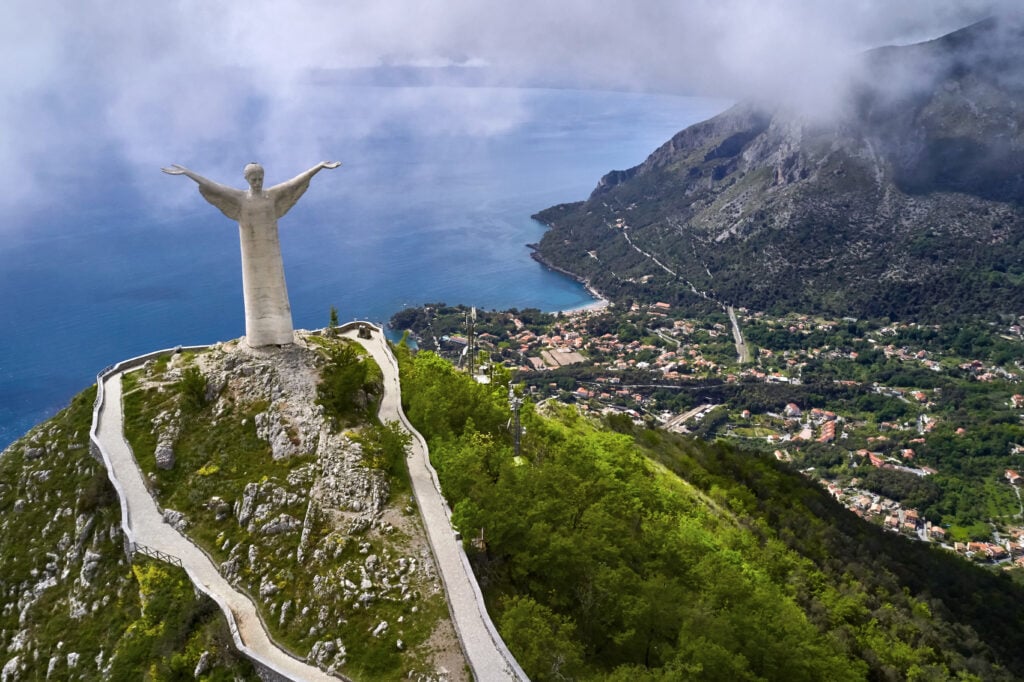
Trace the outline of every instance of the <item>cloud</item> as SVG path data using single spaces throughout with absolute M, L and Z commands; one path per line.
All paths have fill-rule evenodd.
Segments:
M 236 159 L 239 149 L 303 166 L 325 154 L 317 128 L 328 108 L 351 136 L 367 136 L 423 125 L 436 135 L 455 130 L 484 136 L 503 133 L 530 117 L 520 98 L 509 91 L 402 88 L 387 94 L 351 88 L 351 79 L 411 67 L 421 83 L 452 83 L 455 73 L 477 85 L 629 89 L 729 97 L 779 97 L 823 108 L 830 105 L 852 56 L 871 46 L 930 38 L 995 12 L 1012 10 L 1011 0 L 848 0 L 668 0 L 634 3 L 599 0 L 523 0 L 482 3 L 475 0 L 315 0 L 297 5 L 274 0 L 228 3 L 182 0 L 146 4 L 93 0 L 71 3 L 48 0 L 14 0 L 0 30 L 0 164 L 18 174 L 0 206 L 30 202 L 72 165 L 92 163 L 115 149 L 128 168 L 150 168 L 156 163 L 187 162 L 201 149 L 225 149 L 224 157 Z M 322 91 L 325 77 L 349 80 L 347 95 Z M 209 171 L 237 173 L 237 159 Z

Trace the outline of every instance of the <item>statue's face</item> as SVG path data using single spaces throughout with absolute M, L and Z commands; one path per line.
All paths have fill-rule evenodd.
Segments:
M 258 192 L 262 191 L 264 176 L 263 170 L 255 170 L 246 174 L 246 179 L 249 183 L 251 188 L 254 192 Z

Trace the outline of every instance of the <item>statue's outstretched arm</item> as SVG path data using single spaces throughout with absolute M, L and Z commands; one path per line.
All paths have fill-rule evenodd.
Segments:
M 342 164 L 339 161 L 325 162 L 320 163 L 306 171 L 289 180 L 276 185 L 268 190 L 270 192 L 277 190 L 287 190 L 295 186 L 303 184 L 308 184 L 311 178 L 320 171 L 324 169 L 333 169 L 338 167 Z
M 335 161 L 330 162 L 322 162 L 306 171 L 289 180 L 272 187 L 266 192 L 275 198 L 275 211 L 278 219 L 287 213 L 294 205 L 306 190 L 312 177 L 321 170 L 338 168 L 342 163 Z
M 194 172 L 178 164 L 172 164 L 168 167 L 162 168 L 162 172 L 172 175 L 184 175 L 199 184 L 217 185 L 217 183 Z
M 162 168 L 163 172 L 172 175 L 184 175 L 197 183 L 201 194 L 207 201 L 218 208 L 229 218 L 237 221 L 240 217 L 240 205 L 244 190 L 240 190 L 223 185 L 202 176 L 178 164 L 172 164 L 170 167 Z

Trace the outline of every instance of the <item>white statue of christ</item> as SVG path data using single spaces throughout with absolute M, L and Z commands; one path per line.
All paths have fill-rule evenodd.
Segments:
M 219 184 L 176 164 L 161 170 L 172 175 L 184 175 L 196 182 L 203 197 L 239 224 L 246 330 L 246 342 L 253 347 L 293 343 L 292 317 L 286 289 L 278 232 L 277 220 L 286 214 L 308 188 L 311 178 L 321 170 L 337 168 L 341 163 L 324 161 L 292 179 L 263 190 L 264 170 L 258 163 L 249 163 L 242 172 L 250 187 L 246 191 Z

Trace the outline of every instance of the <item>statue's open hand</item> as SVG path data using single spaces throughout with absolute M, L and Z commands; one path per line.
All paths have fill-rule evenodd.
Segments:
M 321 164 L 323 168 L 328 169 L 333 169 L 338 167 L 342 164 L 337 161 L 332 161 L 330 162 L 322 162 Z
M 187 168 L 177 164 L 173 164 L 169 167 L 161 168 L 162 172 L 173 175 L 181 175 L 187 173 Z

